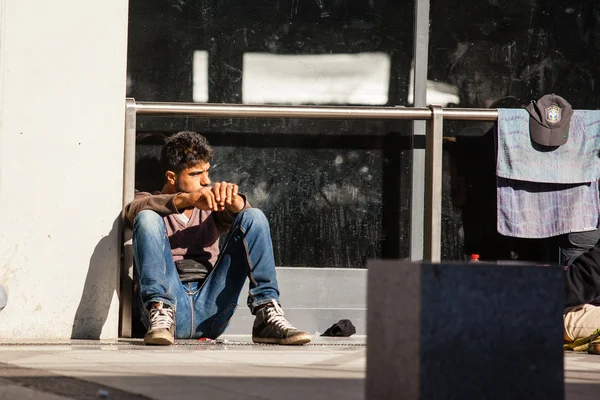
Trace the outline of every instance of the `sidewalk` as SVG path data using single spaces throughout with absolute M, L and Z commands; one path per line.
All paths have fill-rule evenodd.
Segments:
M 0 399 L 23 399 L 42 400 L 75 399 L 79 400 L 104 398 L 113 400 L 154 399 L 329 399 L 364 399 L 365 356 L 364 337 L 337 339 L 316 338 L 312 345 L 297 347 L 251 345 L 249 337 L 225 337 L 230 343 L 222 344 L 200 344 L 196 341 L 178 341 L 177 345 L 169 347 L 146 347 L 138 340 L 123 340 L 118 342 L 92 341 L 38 342 L 24 345 L 0 343 Z
M 69 399 L 82 400 L 94 399 L 127 400 L 208 399 L 213 400 L 246 399 L 267 400 L 342 399 L 347 400 L 364 399 L 364 383 L 366 368 L 365 337 L 337 338 L 316 338 L 312 344 L 299 347 L 252 345 L 248 336 L 225 336 L 228 342 L 221 344 L 192 341 L 179 341 L 172 347 L 145 347 L 140 340 L 98 341 L 43 341 L 23 343 L 3 341 L 0 345 L 0 399 L 63 400 Z M 571 400 L 597 399 L 600 389 L 600 357 L 585 354 L 565 353 L 565 365 L 566 399 Z

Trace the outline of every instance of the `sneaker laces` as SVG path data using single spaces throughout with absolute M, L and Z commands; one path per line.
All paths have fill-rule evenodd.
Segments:
M 271 305 L 267 306 L 265 311 L 266 313 L 266 318 L 265 322 L 268 324 L 272 324 L 279 328 L 283 330 L 288 329 L 297 329 L 292 325 L 290 324 L 284 316 L 284 312 L 277 302 L 273 301 Z
M 173 309 L 168 307 L 164 307 L 162 302 L 158 302 L 158 306 L 153 307 L 150 311 L 150 315 L 149 317 L 152 329 L 159 329 L 163 328 L 169 330 L 174 321 L 174 314 Z

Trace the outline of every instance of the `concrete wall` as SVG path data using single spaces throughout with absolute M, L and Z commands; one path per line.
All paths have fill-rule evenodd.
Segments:
M 8 305 L 0 313 L 0 338 L 29 338 L 116 337 L 118 324 L 117 273 L 118 251 L 116 220 L 121 209 L 125 87 L 126 74 L 128 2 L 124 0 L 105 0 L 101 2 L 74 0 L 51 1 L 41 0 L 0 0 L 0 282 L 8 291 Z

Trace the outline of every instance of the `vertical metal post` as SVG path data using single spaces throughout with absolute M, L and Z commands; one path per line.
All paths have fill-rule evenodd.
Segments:
M 120 312 L 119 337 L 132 337 L 132 311 L 133 289 L 133 255 L 131 241 L 131 230 L 126 228 L 122 215 L 120 229 L 122 249 L 122 255 L 120 269 L 120 291 L 119 295 L 120 303 Z M 134 99 L 128 98 L 126 102 L 124 149 L 123 184 L 123 209 L 134 198 L 135 182 L 135 159 L 136 137 L 136 108 Z
M 414 261 L 423 259 L 424 188 L 425 183 L 425 151 L 423 147 L 426 126 L 424 121 L 413 120 L 412 125 L 413 142 L 412 159 L 411 226 L 410 259 Z M 428 0 L 415 0 L 415 16 L 413 58 L 414 62 L 413 69 L 413 91 L 414 107 L 426 107 L 428 58 L 430 5 Z
M 427 121 L 426 154 L 425 187 L 425 213 L 424 236 L 424 259 L 433 262 L 439 262 L 441 258 L 441 223 L 442 201 L 442 175 L 443 153 L 443 110 L 441 106 L 435 106 L 430 106 L 432 113 L 432 119 Z

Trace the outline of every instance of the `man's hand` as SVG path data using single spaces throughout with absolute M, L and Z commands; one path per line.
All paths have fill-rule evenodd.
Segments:
M 245 207 L 245 201 L 242 197 L 238 195 L 238 185 L 224 181 L 215 184 L 213 187 L 208 186 L 204 187 L 197 191 L 189 193 L 179 193 L 174 200 L 175 204 L 178 209 L 185 209 L 191 207 L 195 207 L 202 210 L 219 211 L 223 211 L 226 209 L 234 213 L 240 212 Z
M 214 211 L 222 211 L 226 209 L 234 213 L 237 213 L 241 211 L 245 205 L 244 199 L 238 195 L 238 185 L 224 181 L 215 183 L 212 189 L 218 208 Z
M 198 200 L 192 205 L 201 210 L 206 210 L 219 211 L 219 206 L 216 200 L 214 193 L 208 185 L 198 191 L 199 195 Z
M 206 186 L 197 191 L 189 193 L 178 193 L 174 199 L 175 204 L 178 209 L 186 209 L 190 207 L 195 207 L 202 210 L 218 211 L 218 205 L 211 187 Z

